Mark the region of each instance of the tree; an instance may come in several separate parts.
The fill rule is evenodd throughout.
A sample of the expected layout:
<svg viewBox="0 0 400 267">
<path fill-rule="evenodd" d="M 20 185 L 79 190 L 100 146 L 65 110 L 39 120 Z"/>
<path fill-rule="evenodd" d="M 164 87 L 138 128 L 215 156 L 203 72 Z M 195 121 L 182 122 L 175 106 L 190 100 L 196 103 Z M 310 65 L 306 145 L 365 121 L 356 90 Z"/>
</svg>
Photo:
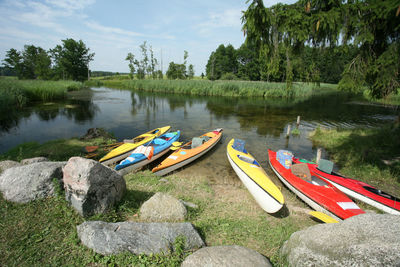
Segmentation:
<svg viewBox="0 0 400 267">
<path fill-rule="evenodd" d="M 47 52 L 43 49 L 41 47 L 37 47 L 33 45 L 25 45 L 23 51 L 19 52 L 15 49 L 11 49 L 6 53 L 6 57 L 4 60 L 4 66 L 15 71 L 19 79 L 35 79 L 37 78 L 46 80 L 51 78 L 51 59 Z"/>
<path fill-rule="evenodd" d="M 125 60 L 129 61 L 129 64 L 128 64 L 130 71 L 129 76 L 132 80 L 134 78 L 135 68 L 135 59 L 133 54 L 129 52 Z"/>
<path fill-rule="evenodd" d="M 194 72 L 194 67 L 191 63 L 188 68 L 188 75 L 187 75 L 189 79 L 193 79 L 195 73 Z"/>
<path fill-rule="evenodd" d="M 237 74 L 238 67 L 236 55 L 236 51 L 232 45 L 228 45 L 226 48 L 222 43 L 216 50 L 216 51 L 211 53 L 208 62 L 206 66 L 206 74 L 209 80 L 213 80 L 220 79 L 223 73 L 232 73 Z"/>
<path fill-rule="evenodd" d="M 273 74 L 278 66 L 277 56 L 281 45 L 284 49 L 286 57 L 286 80 L 289 88 L 293 79 L 293 69 L 292 58 L 302 51 L 305 43 L 310 43 L 314 47 L 336 47 L 341 39 L 343 46 L 351 43 L 358 48 L 358 52 L 347 65 L 339 83 L 339 88 L 357 92 L 361 91 L 363 86 L 367 85 L 375 97 L 384 97 L 399 88 L 400 58 L 399 54 L 400 30 L 400 10 L 398 1 L 394 0 L 383 1 L 375 0 L 356 1 L 352 0 L 343 1 L 335 0 L 328 1 L 318 0 L 314 1 L 308 0 L 301 0 L 291 5 L 278 4 L 266 9 L 262 0 L 253 0 L 242 17 L 243 29 L 246 36 L 246 40 L 255 43 L 266 60 L 266 71 L 268 75 Z"/>
<path fill-rule="evenodd" d="M 57 45 L 51 52 L 54 62 L 54 68 L 56 72 L 64 78 L 80 81 L 86 80 L 88 76 L 88 66 L 90 61 L 92 61 L 95 54 L 93 53 L 89 53 L 90 49 L 86 47 L 82 40 L 76 41 L 73 39 L 62 40 L 62 45 Z"/>
<path fill-rule="evenodd" d="M 166 73 L 168 79 L 185 79 L 186 77 L 186 68 L 184 64 L 177 64 L 173 62 L 170 62 L 169 65 L 168 69 Z"/>
<path fill-rule="evenodd" d="M 20 52 L 13 48 L 12 48 L 6 52 L 6 56 L 4 60 L 3 61 L 4 66 L 9 69 L 14 70 L 17 75 L 18 78 L 22 78 L 22 57 Z"/>
</svg>

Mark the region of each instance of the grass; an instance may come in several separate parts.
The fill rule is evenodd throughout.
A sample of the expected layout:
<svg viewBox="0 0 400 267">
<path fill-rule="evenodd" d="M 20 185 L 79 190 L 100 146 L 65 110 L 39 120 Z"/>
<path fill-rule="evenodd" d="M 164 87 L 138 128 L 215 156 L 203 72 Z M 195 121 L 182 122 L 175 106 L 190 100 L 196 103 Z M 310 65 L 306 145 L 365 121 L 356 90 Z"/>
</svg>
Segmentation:
<svg viewBox="0 0 400 267">
<path fill-rule="evenodd" d="M 126 80 L 114 79 L 100 80 L 98 79 L 92 82 L 93 84 L 106 86 L 111 88 L 126 89 L 152 92 L 171 93 L 207 96 L 231 96 L 262 97 L 267 98 L 272 97 L 293 97 L 295 98 L 308 96 L 328 90 L 333 90 L 337 87 L 335 85 L 323 84 L 317 89 L 313 84 L 299 83 L 293 83 L 293 90 L 287 91 L 285 83 L 281 83 L 248 81 L 227 81 L 193 80 L 153 80 L 149 79 L 143 80 Z"/>
<path fill-rule="evenodd" d="M 393 125 L 380 128 L 370 129 L 339 129 L 329 130 L 317 128 L 311 136 L 314 145 L 324 147 L 328 152 L 330 157 L 340 168 L 340 172 L 346 176 L 355 178 L 370 184 L 378 188 L 399 197 L 400 187 L 400 129 L 399 125 Z"/>
<path fill-rule="evenodd" d="M 103 137 L 99 137 L 94 139 L 82 140 L 78 138 L 64 139 L 60 139 L 47 142 L 41 144 L 37 142 L 27 142 L 19 145 L 0 155 L 0 160 L 10 160 L 21 161 L 22 159 L 42 156 L 47 158 L 52 161 L 67 161 L 70 157 L 75 156 L 81 156 L 83 157 L 87 154 L 83 151 L 85 146 L 100 146 L 96 151 L 95 152 L 97 156 L 94 158 L 98 159 L 102 157 L 107 152 L 101 147 L 102 145 L 114 143 L 116 139 L 107 138 Z"/>
<path fill-rule="evenodd" d="M 157 192 L 165 192 L 179 199 L 196 204 L 198 208 L 188 208 L 187 220 L 193 224 L 208 246 L 225 245 L 241 245 L 255 250 L 268 257 L 276 265 L 284 265 L 284 260 L 279 257 L 279 248 L 293 232 L 315 224 L 304 211 L 305 204 L 296 199 L 294 195 L 283 189 L 288 208 L 298 207 L 301 212 L 292 211 L 290 216 L 284 211 L 273 216 L 264 212 L 241 183 L 212 184 L 206 177 L 180 177 L 176 175 L 167 176 L 162 180 L 148 171 L 144 171 L 126 175 L 127 193 L 115 209 L 106 214 L 93 216 L 88 220 L 100 220 L 109 222 L 128 221 L 140 221 L 139 210 L 142 204 Z M 62 192 L 60 196 L 31 202 L 26 204 L 9 203 L 0 196 L 0 227 L 0 266 L 66 265 L 81 266 L 178 266 L 191 251 L 184 251 L 182 241 L 177 241 L 175 252 L 170 255 L 132 255 L 128 253 L 111 256 L 102 256 L 83 246 L 77 237 L 76 228 L 83 220 L 65 201 Z M 36 156 L 46 156 L 52 160 L 67 160 L 70 156 L 83 155 L 81 148 L 86 145 L 100 144 L 111 140 L 94 139 L 90 142 L 74 139 L 52 141 L 43 144 L 29 143 L 21 145 L 0 156 L 0 160 L 7 159 L 19 160 Z"/>
<path fill-rule="evenodd" d="M 2 79 L 0 80 L 0 111 L 5 112 L 10 109 L 16 107 L 20 108 L 26 106 L 28 103 L 38 101 L 48 101 L 62 99 L 66 97 L 68 91 L 78 90 L 83 87 L 83 83 L 72 81 L 53 81 L 31 80 Z"/>
</svg>

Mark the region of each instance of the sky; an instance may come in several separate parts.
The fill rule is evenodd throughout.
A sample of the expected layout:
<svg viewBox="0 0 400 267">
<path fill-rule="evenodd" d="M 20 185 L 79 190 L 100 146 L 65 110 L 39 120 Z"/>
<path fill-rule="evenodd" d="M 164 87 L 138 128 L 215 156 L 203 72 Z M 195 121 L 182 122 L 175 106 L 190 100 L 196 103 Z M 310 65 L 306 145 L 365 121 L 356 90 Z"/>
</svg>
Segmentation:
<svg viewBox="0 0 400 267">
<path fill-rule="evenodd" d="M 246 0 L 120 0 L 116 1 L 96 0 L 0 0 L 0 60 L 3 60 L 7 51 L 12 48 L 22 52 L 24 45 L 35 45 L 47 50 L 53 48 L 67 38 L 82 40 L 95 56 L 90 65 L 91 71 L 129 72 L 128 63 L 125 59 L 129 52 L 133 53 L 137 59 L 141 59 L 140 46 L 145 41 L 151 46 L 159 63 L 163 62 L 162 69 L 165 73 L 168 67 L 169 62 L 183 63 L 184 50 L 188 51 L 188 64 L 193 64 L 196 75 L 205 74 L 205 67 L 211 53 L 221 44 L 227 45 L 231 44 L 237 49 L 244 41 L 241 22 L 242 11 L 247 10 Z M 286 3 L 294 3 L 294 0 L 264 0 L 264 5 L 268 7 L 279 2 Z"/>
</svg>

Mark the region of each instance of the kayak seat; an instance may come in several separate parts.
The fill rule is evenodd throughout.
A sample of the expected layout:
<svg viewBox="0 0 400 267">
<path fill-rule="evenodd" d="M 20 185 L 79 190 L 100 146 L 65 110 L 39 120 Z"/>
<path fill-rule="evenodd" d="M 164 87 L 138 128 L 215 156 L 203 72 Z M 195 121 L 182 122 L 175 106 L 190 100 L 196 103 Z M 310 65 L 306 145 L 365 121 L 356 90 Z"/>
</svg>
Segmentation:
<svg viewBox="0 0 400 267">
<path fill-rule="evenodd" d="M 301 163 L 297 164 L 294 164 L 291 166 L 291 170 L 294 175 L 308 182 L 312 182 L 311 174 L 308 167 L 306 163 Z"/>
<path fill-rule="evenodd" d="M 260 166 L 257 161 L 251 158 L 245 156 L 239 155 L 238 154 L 238 158 L 243 161 L 257 166 Z"/>
<path fill-rule="evenodd" d="M 192 139 L 191 146 L 192 149 L 202 145 L 204 143 L 210 139 L 211 139 L 210 137 L 206 136 L 202 136 L 200 137 L 195 137 Z"/>
</svg>

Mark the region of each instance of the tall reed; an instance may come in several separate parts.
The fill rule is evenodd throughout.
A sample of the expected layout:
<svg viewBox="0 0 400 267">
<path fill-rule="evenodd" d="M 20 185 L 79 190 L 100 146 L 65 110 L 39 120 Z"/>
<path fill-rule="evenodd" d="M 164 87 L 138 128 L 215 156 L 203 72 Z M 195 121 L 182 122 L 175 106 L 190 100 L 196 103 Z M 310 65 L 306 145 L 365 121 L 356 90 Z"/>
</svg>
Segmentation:
<svg viewBox="0 0 400 267">
<path fill-rule="evenodd" d="M 143 91 L 169 93 L 174 93 L 194 95 L 217 96 L 236 96 L 259 97 L 285 97 L 289 98 L 294 97 L 303 97 L 312 95 L 314 92 L 315 86 L 311 84 L 299 83 L 294 83 L 292 90 L 287 90 L 285 83 L 264 82 L 250 81 L 220 81 L 198 80 L 102 80 L 101 84 L 112 88 L 127 89 Z M 95 83 L 99 85 L 99 81 Z"/>
<path fill-rule="evenodd" d="M 83 87 L 83 83 L 72 81 L 52 81 L 28 80 L 0 79 L 0 108 L 2 111 L 10 109 L 15 107 L 19 108 L 25 106 L 27 103 L 35 101 L 48 101 L 65 98 L 68 91 L 78 90 Z"/>
</svg>

